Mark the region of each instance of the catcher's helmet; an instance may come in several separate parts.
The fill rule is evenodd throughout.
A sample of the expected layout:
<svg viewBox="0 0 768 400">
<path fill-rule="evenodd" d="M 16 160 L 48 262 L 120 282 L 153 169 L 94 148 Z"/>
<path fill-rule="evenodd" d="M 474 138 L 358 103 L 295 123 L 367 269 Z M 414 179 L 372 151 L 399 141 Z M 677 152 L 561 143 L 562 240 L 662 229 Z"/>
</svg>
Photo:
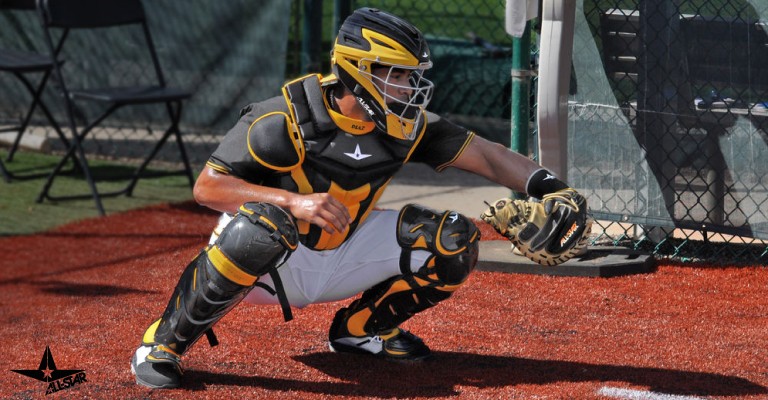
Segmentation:
<svg viewBox="0 0 768 400">
<path fill-rule="evenodd" d="M 423 77 L 423 72 L 432 66 L 428 45 L 422 33 L 410 23 L 398 17 L 374 8 L 361 8 L 352 13 L 344 22 L 339 31 L 331 56 L 332 71 L 339 81 L 355 95 L 359 104 L 366 110 L 378 128 L 396 138 L 413 140 L 424 120 L 424 110 L 431 98 L 434 84 Z M 396 85 L 396 89 L 409 89 L 411 94 L 408 99 L 396 98 L 387 94 L 387 89 L 395 87 L 388 77 L 397 69 L 409 73 L 409 86 Z M 373 74 L 373 68 L 386 67 L 389 71 L 384 79 Z"/>
</svg>

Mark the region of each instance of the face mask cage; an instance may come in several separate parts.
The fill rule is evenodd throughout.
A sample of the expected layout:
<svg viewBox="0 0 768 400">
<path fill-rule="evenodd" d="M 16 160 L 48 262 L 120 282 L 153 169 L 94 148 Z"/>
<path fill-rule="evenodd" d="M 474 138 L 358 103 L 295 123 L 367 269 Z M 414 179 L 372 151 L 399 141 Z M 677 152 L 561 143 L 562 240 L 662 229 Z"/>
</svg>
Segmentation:
<svg viewBox="0 0 768 400">
<path fill-rule="evenodd" d="M 388 65 L 372 60 L 361 60 L 359 72 L 361 76 L 365 77 L 372 82 L 384 100 L 383 108 L 387 116 L 392 115 L 400 121 L 400 130 L 404 137 L 412 139 L 415 134 L 414 130 L 421 120 L 423 112 L 431 100 L 434 88 L 434 84 L 423 76 L 424 71 L 431 67 L 431 63 L 418 67 L 410 67 L 399 65 Z M 379 73 L 375 74 L 371 71 L 365 70 L 365 65 L 374 65 L 378 68 L 387 68 L 386 74 Z M 408 75 L 407 83 L 402 79 L 396 79 L 392 76 L 403 73 Z"/>
</svg>

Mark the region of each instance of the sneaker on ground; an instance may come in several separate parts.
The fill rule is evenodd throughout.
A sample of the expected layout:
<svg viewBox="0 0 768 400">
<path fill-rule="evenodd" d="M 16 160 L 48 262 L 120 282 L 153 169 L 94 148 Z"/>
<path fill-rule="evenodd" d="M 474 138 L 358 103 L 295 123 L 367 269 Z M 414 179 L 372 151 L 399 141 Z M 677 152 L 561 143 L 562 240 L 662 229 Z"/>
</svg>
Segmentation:
<svg viewBox="0 0 768 400">
<path fill-rule="evenodd" d="M 336 313 L 329 335 L 329 347 L 332 352 L 374 355 L 390 359 L 416 361 L 423 360 L 431 356 L 431 352 L 428 346 L 417 336 L 406 330 L 396 328 L 388 332 L 369 336 L 351 336 L 342 325 L 346 308 Z"/>
<path fill-rule="evenodd" d="M 140 346 L 133 355 L 131 362 L 131 373 L 135 375 L 136 383 L 153 389 L 168 388 L 178 388 L 181 383 L 182 370 L 180 356 L 161 345 L 153 346 Z"/>
</svg>

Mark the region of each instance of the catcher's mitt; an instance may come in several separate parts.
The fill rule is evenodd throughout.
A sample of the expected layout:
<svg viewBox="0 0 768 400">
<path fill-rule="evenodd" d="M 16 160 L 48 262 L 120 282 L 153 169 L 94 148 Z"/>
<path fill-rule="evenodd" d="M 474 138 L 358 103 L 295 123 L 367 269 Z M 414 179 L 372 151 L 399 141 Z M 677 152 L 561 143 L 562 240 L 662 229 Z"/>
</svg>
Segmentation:
<svg viewBox="0 0 768 400">
<path fill-rule="evenodd" d="M 587 216 L 587 203 L 585 198 L 573 189 L 568 188 L 544 196 L 541 202 L 505 198 L 498 200 L 481 215 L 481 219 L 493 226 L 496 231 L 508 238 L 523 255 L 539 264 L 552 266 L 565 262 L 581 251 L 586 245 L 592 222 Z"/>
</svg>

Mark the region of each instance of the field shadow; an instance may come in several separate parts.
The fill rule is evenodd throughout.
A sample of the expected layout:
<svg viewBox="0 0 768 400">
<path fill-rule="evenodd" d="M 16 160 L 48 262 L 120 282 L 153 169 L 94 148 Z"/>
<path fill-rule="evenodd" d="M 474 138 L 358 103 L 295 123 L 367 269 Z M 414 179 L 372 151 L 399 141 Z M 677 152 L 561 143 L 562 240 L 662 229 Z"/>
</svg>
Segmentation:
<svg viewBox="0 0 768 400">
<path fill-rule="evenodd" d="M 658 368 L 609 365 L 552 360 L 542 360 L 453 352 L 436 352 L 432 359 L 419 363 L 394 362 L 357 356 L 319 352 L 292 357 L 297 361 L 343 382 L 323 382 L 226 374 L 189 370 L 185 375 L 185 388 L 191 390 L 205 390 L 206 385 L 211 384 L 241 386 L 288 392 L 302 392 L 334 396 L 355 396 L 385 398 L 433 397 L 460 396 L 458 385 L 482 388 L 505 387 L 525 384 L 544 385 L 562 382 L 625 382 L 634 386 L 645 387 L 653 391 L 679 395 L 714 396 L 742 396 L 768 394 L 768 388 L 739 377 L 718 374 Z"/>
<path fill-rule="evenodd" d="M 150 259 L 157 256 L 187 249 L 191 246 L 198 245 L 200 241 L 199 237 L 195 237 L 195 240 L 189 239 L 180 244 L 172 245 L 160 246 L 150 249 L 136 249 L 134 253 L 122 254 L 111 254 L 101 258 L 84 255 L 82 260 L 68 260 L 67 265 L 41 270 L 30 268 L 24 269 L 20 275 L 0 279 L 0 286 L 23 284 L 27 284 L 38 279 L 91 270 L 110 267 L 114 265 L 129 262 L 139 265 L 144 260 Z M 122 238 L 133 236 L 146 238 L 149 235 L 113 235 Z M 0 272 L 6 273 L 5 268 L 13 268 L 10 264 L 8 266 L 0 265 Z M 76 236 L 85 237 L 90 234 L 83 235 L 77 234 L 67 234 L 70 236 Z"/>
<path fill-rule="evenodd" d="M 56 295 L 79 297 L 107 297 L 131 294 L 153 294 L 157 292 L 122 286 L 101 284 L 74 283 L 55 280 L 51 281 L 39 282 L 41 292 Z"/>
</svg>

